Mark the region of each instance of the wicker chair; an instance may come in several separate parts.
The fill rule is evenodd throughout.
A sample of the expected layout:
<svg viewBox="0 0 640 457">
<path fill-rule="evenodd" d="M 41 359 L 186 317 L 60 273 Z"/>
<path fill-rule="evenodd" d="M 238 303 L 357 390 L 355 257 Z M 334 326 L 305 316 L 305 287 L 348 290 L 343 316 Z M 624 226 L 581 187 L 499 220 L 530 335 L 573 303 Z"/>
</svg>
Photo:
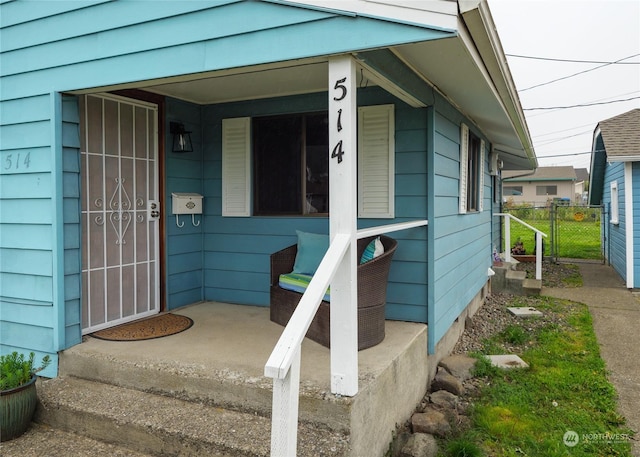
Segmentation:
<svg viewBox="0 0 640 457">
<path fill-rule="evenodd" d="M 387 283 L 389 270 L 392 258 L 398 243 L 393 239 L 386 236 L 380 236 L 384 249 L 384 253 L 370 261 L 357 266 L 358 295 L 358 351 L 379 344 L 385 338 L 385 311 Z M 290 273 L 293 269 L 298 245 L 293 245 L 271 255 L 271 267 L 270 320 L 285 327 L 303 295 L 299 293 L 283 289 L 278 284 L 280 275 Z M 330 303 L 322 301 L 306 335 L 309 338 L 325 346 L 330 348 Z M 368 244 L 374 237 L 359 239 L 357 245 L 357 259 L 359 259 Z"/>
</svg>

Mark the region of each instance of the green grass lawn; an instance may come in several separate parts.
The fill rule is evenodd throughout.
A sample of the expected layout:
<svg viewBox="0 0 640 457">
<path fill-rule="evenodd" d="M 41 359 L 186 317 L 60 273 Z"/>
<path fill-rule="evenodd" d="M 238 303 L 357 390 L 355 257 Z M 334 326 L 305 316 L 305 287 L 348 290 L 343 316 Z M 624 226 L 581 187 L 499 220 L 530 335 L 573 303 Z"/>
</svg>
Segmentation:
<svg viewBox="0 0 640 457">
<path fill-rule="evenodd" d="M 558 318 L 531 331 L 526 319 L 485 341 L 475 375 L 484 376 L 485 382 L 473 402 L 472 425 L 447 442 L 445 455 L 454 457 L 487 455 L 499 457 L 538 456 L 552 457 L 561 456 L 589 457 L 594 456 L 630 456 L 630 430 L 624 426 L 624 419 L 616 411 L 616 391 L 608 381 L 605 365 L 600 356 L 589 310 L 585 305 L 548 297 L 539 297 L 533 306 L 544 313 L 554 313 Z M 505 342 L 522 346 L 520 357 L 531 366 L 527 369 L 502 370 L 491 366 L 483 356 L 496 353 Z M 573 446 L 566 446 L 564 439 L 566 432 L 576 432 L 579 441 Z"/>
<path fill-rule="evenodd" d="M 586 221 L 569 221 L 559 220 L 556 235 L 559 247 L 557 255 L 564 258 L 597 259 L 602 259 L 601 248 L 600 222 Z M 535 232 L 512 220 L 510 227 L 511 233 L 511 248 L 520 237 L 528 254 L 533 254 L 535 245 Z M 543 240 L 545 247 L 544 255 L 550 255 L 551 232 L 549 220 L 523 220 L 549 236 Z"/>
</svg>

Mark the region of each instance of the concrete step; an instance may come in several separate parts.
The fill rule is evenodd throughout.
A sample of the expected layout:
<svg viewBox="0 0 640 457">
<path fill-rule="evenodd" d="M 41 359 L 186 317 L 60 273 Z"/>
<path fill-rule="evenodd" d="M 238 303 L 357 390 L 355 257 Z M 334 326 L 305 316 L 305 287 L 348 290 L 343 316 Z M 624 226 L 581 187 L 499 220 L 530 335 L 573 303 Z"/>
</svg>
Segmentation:
<svg viewBox="0 0 640 457">
<path fill-rule="evenodd" d="M 131 396 L 152 394 L 231 413 L 235 412 L 261 418 L 271 418 L 273 380 L 264 376 L 264 364 L 282 332 L 282 327 L 269 321 L 269 308 L 241 306 L 212 302 L 207 302 L 184 308 L 181 312 L 194 320 L 194 326 L 187 331 L 165 338 L 128 342 L 105 341 L 87 336 L 82 343 L 65 350 L 59 355 L 59 377 L 102 383 L 106 388 L 117 387 L 134 391 Z M 330 350 L 308 339 L 303 340 L 299 392 L 299 424 L 306 430 L 328 431 L 348 439 L 346 455 L 350 457 L 384 456 L 398 426 L 408 419 L 422 399 L 429 379 L 430 367 L 427 352 L 427 327 L 421 324 L 393 321 L 386 321 L 384 342 L 358 353 L 358 393 L 352 398 L 331 393 Z M 233 429 L 240 434 L 253 423 Z M 268 428 L 264 425 L 265 443 L 269 440 Z M 319 448 L 314 454 L 332 454 Z M 307 442 L 308 438 L 299 438 L 298 443 Z M 234 455 L 245 455 L 237 451 Z"/>
<path fill-rule="evenodd" d="M 183 363 L 176 361 L 166 364 L 160 361 L 137 358 L 129 361 L 122 357 L 115 358 L 103 353 L 82 351 L 72 348 L 63 353 L 60 359 L 60 376 L 71 377 L 174 397 L 184 400 L 209 404 L 228 410 L 253 413 L 265 417 L 270 416 L 272 407 L 272 379 L 263 377 L 250 377 L 238 372 L 233 372 L 228 369 L 217 370 L 197 364 Z M 299 418 L 301 422 L 313 423 L 332 430 L 348 433 L 350 429 L 350 421 L 352 402 L 348 397 L 335 397 L 327 401 L 330 392 L 323 391 L 301 384 Z"/>
<path fill-rule="evenodd" d="M 491 283 L 492 291 L 510 293 L 516 295 L 540 295 L 542 285 L 540 280 L 526 278 L 527 272 L 515 269 L 516 263 L 505 263 L 499 266 L 494 265 L 492 268 L 495 273 Z"/>
<path fill-rule="evenodd" d="M 517 270 L 510 270 L 506 272 L 505 279 L 505 291 L 512 294 L 517 295 L 523 295 L 522 284 L 526 277 L 526 272 Z"/>
<path fill-rule="evenodd" d="M 228 410 L 202 402 L 191 401 L 72 377 L 60 377 L 42 382 L 38 387 L 39 403 L 35 419 L 38 423 L 145 454 L 164 456 L 268 456 L 270 451 L 270 419 L 256 414 Z M 298 428 L 298 456 L 346 456 L 348 445 L 348 435 L 308 424 L 300 424 Z"/>
<path fill-rule="evenodd" d="M 14 456 L 33 457 L 37 456 L 110 457 L 155 457 L 150 454 L 138 452 L 124 447 L 118 446 L 68 432 L 42 424 L 32 423 L 28 431 L 17 439 L 2 442 L 0 446 L 0 456 Z"/>
<path fill-rule="evenodd" d="M 522 283 L 522 290 L 524 295 L 531 296 L 539 296 L 541 292 L 542 286 L 542 281 L 537 279 L 527 278 Z"/>
</svg>

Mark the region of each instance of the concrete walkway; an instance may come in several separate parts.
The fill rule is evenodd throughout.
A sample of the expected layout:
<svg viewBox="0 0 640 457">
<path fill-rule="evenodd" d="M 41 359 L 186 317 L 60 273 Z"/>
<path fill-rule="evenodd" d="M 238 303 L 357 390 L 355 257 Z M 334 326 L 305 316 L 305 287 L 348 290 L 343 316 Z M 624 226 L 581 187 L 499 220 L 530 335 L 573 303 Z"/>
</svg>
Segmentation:
<svg viewBox="0 0 640 457">
<path fill-rule="evenodd" d="M 583 288 L 543 288 L 540 294 L 588 304 L 593 318 L 594 328 L 603 358 L 610 373 L 609 378 L 616 388 L 619 396 L 619 412 L 626 417 L 628 427 L 635 431 L 636 435 L 632 441 L 632 456 L 640 457 L 640 364 L 638 360 L 640 353 L 640 297 L 628 290 L 620 277 L 612 267 L 600 264 L 578 264 L 583 280 Z M 593 434 L 607 430 L 592 430 Z"/>
</svg>

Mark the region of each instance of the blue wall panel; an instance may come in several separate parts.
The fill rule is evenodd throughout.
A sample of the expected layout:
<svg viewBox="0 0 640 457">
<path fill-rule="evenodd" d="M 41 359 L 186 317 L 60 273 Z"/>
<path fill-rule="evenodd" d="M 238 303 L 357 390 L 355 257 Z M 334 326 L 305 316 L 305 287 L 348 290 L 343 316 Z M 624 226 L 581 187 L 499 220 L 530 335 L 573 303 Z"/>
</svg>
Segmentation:
<svg viewBox="0 0 640 457">
<path fill-rule="evenodd" d="M 58 312 L 64 314 L 59 317 L 65 327 L 58 349 L 64 349 L 81 342 L 81 290 L 82 286 L 81 273 L 81 242 L 80 219 L 81 210 L 80 197 L 80 125 L 78 101 L 76 97 L 65 95 L 62 99 L 62 118 L 61 147 L 62 157 L 57 160 L 62 166 L 62 174 L 61 179 L 63 202 L 61 229 L 63 233 L 63 266 L 60 273 L 64 275 L 63 286 L 64 306 L 60 306 Z"/>
<path fill-rule="evenodd" d="M 10 296 L 17 307 L 42 302 L 54 307 L 50 322 L 37 326 L 31 347 L 40 351 L 54 352 L 80 341 L 80 282 L 79 173 L 78 110 L 76 98 L 59 94 L 103 86 L 125 84 L 133 86 L 142 81 L 300 58 L 328 55 L 450 36 L 449 32 L 266 2 L 217 1 L 167 2 L 154 9 L 146 2 L 43 2 L 36 8 L 25 2 L 2 2 L 2 73 L 0 80 L 0 166 L 0 250 L 10 261 L 2 260 L 0 301 Z M 266 218 L 259 221 L 220 218 L 220 121 L 226 117 L 327 109 L 327 94 L 314 94 L 303 97 L 242 102 L 216 107 L 204 107 L 168 99 L 165 109 L 165 143 L 170 144 L 169 121 L 182 121 L 193 133 L 195 152 L 178 156 L 166 150 L 164 191 L 166 235 L 166 293 L 169 309 L 206 298 L 262 304 L 268 303 L 268 291 L 261 288 L 268 271 L 268 254 L 295 241 L 294 228 L 327 233 L 327 218 Z M 426 217 L 428 207 L 426 147 L 426 110 L 413 109 L 377 88 L 367 88 L 359 94 L 360 104 L 396 103 L 397 220 Z M 423 283 L 411 282 L 413 291 L 391 282 L 389 315 L 424 322 L 426 314 L 426 276 Z M 205 215 L 199 227 L 177 228 L 171 212 L 171 192 L 197 192 L 205 195 Z M 394 264 L 428 258 L 426 228 L 398 234 L 398 239 L 413 246 L 412 252 L 400 248 Z M 26 324 L 7 321 L 2 316 L 2 352 L 28 342 L 16 337 Z M 256 278 L 261 291 L 228 288 L 249 278 Z M 27 267 L 34 258 L 48 258 L 52 269 Z M 235 269 L 225 269 L 224 258 Z M 46 373 L 57 370 L 57 360 Z M 226 279 L 227 288 L 217 287 Z M 214 258 L 221 253 L 225 256 L 221 261 Z M 28 207 L 20 213 L 16 207 Z"/>
<path fill-rule="evenodd" d="M 631 165 L 632 167 L 633 195 L 632 199 L 633 203 L 633 250 L 634 260 L 633 264 L 634 272 L 634 288 L 637 288 L 640 284 L 640 162 L 635 162 Z"/>
<path fill-rule="evenodd" d="M 459 214 L 459 203 L 458 194 L 460 174 L 460 125 L 465 122 L 473 132 L 481 138 L 480 132 L 476 131 L 474 125 L 444 100 L 437 98 L 433 115 L 434 140 L 433 215 L 430 219 L 429 232 L 434 246 L 431 259 L 433 263 L 433 282 L 430 289 L 429 337 L 429 350 L 434 351 L 437 343 L 486 283 L 488 279 L 487 272 L 491 263 L 493 219 L 491 209 L 491 179 L 488 173 L 488 155 L 485 150 L 484 174 L 484 211 L 465 214 Z"/>
<path fill-rule="evenodd" d="M 606 245 L 608 261 L 626 282 L 626 236 L 625 199 L 624 164 L 619 162 L 606 163 L 603 191 L 603 203 L 609 207 L 609 216 L 605 222 L 608 226 L 607 231 L 609 235 L 609 239 Z M 610 185 L 612 181 L 617 181 L 618 187 L 618 194 L 619 224 L 613 224 L 610 222 L 611 216 L 610 210 L 611 206 L 611 192 Z"/>
<path fill-rule="evenodd" d="M 328 233 L 328 219 L 315 217 L 281 217 L 235 218 L 221 217 L 221 184 L 220 171 L 221 121 L 225 118 L 327 110 L 327 94 L 310 94 L 312 95 L 260 100 L 204 107 L 202 128 L 205 147 L 204 158 L 205 181 L 204 186 L 206 211 L 204 227 L 205 271 L 204 275 L 205 299 L 264 305 L 269 304 L 269 254 L 296 242 L 295 229 L 317 233 Z M 368 88 L 358 93 L 358 102 L 362 105 L 396 103 L 396 217 L 410 220 L 426 218 L 427 207 L 426 182 L 426 110 L 412 108 L 377 88 Z M 426 321 L 426 229 L 422 228 L 390 235 L 399 239 L 399 247 L 394 258 L 391 280 L 389 286 L 387 317 L 400 316 L 404 319 Z M 406 288 L 400 275 L 394 273 L 395 265 L 404 271 L 414 266 L 416 262 L 423 262 L 413 273 L 410 288 Z M 392 223 L 388 220 L 360 220 L 359 227 Z M 415 288 L 423 290 L 417 294 Z"/>
</svg>

